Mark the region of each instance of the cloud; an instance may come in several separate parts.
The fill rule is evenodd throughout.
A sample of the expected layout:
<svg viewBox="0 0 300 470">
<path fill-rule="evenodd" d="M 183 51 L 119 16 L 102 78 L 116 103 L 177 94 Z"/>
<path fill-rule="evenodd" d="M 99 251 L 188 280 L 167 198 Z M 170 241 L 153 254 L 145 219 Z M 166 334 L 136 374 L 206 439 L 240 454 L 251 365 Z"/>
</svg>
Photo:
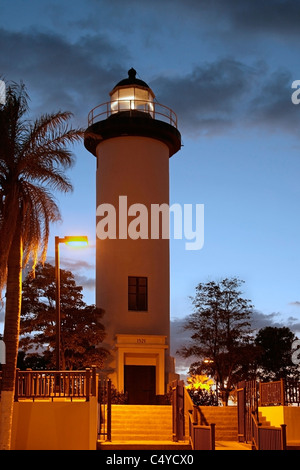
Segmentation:
<svg viewBox="0 0 300 470">
<path fill-rule="evenodd" d="M 251 67 L 240 61 L 228 58 L 224 58 L 217 61 L 203 64 L 184 76 L 171 77 L 159 76 L 150 84 L 157 92 L 160 101 L 175 110 L 178 115 L 180 128 L 190 136 L 213 135 L 226 132 L 235 128 L 247 129 L 255 127 L 260 130 L 263 125 L 266 131 L 289 133 L 299 136 L 300 113 L 296 106 L 292 104 L 291 97 L 293 91 L 291 85 L 293 80 L 290 72 L 286 69 L 270 71 L 267 65 L 261 61 Z"/>
<path fill-rule="evenodd" d="M 95 291 L 95 278 L 91 277 L 90 278 L 84 275 L 75 274 L 74 276 L 77 284 L 78 285 L 82 286 L 84 289 L 92 291 Z"/>
<path fill-rule="evenodd" d="M 79 259 L 80 260 L 64 257 L 60 261 L 61 268 L 72 272 L 74 276 L 77 285 L 82 287 L 87 290 L 91 291 L 95 291 L 95 276 L 88 276 L 81 271 L 86 272 L 95 271 L 95 264 L 87 261 Z M 46 261 L 54 266 L 55 262 L 54 257 L 48 256 Z"/>
<path fill-rule="evenodd" d="M 253 33 L 264 35 L 268 35 L 271 33 L 282 36 L 299 35 L 300 13 L 299 0 L 243 0 L 239 1 L 235 0 L 215 0 L 211 1 L 187 0 L 184 3 L 184 7 L 180 8 L 182 4 L 181 0 L 168 0 L 164 2 L 167 8 L 170 8 L 170 4 L 177 4 L 177 9 L 181 10 L 182 14 L 186 13 L 195 17 L 198 21 L 202 20 L 204 24 L 209 20 L 212 21 L 223 20 L 217 24 L 231 31 L 232 36 L 237 37 L 237 34 L 246 34 L 251 33 L 253 38 Z M 219 32 L 216 30 L 215 35 Z M 130 0 L 134 2 L 137 0 Z"/>
<path fill-rule="evenodd" d="M 85 126 L 87 114 L 91 108 L 103 101 L 108 101 L 110 88 L 124 75 L 124 68 L 122 68 L 122 58 L 126 58 L 126 50 L 121 44 L 117 48 L 102 34 L 82 37 L 73 42 L 69 42 L 61 35 L 37 31 L 15 32 L 8 31 L 2 28 L 0 32 L 0 43 L 6 45 L 0 57 L 0 69 L 4 75 L 5 80 L 18 82 L 22 80 L 28 88 L 34 107 L 33 111 L 37 114 L 55 111 L 59 109 L 71 111 Z"/>
<path fill-rule="evenodd" d="M 251 81 L 251 76 L 254 72 L 251 68 L 238 61 L 228 58 L 197 66 L 188 74 L 184 76 L 174 77 L 157 77 L 153 82 L 153 86 L 160 98 L 160 101 L 175 110 L 178 115 L 181 125 L 199 134 L 215 133 L 219 130 L 225 130 L 232 125 L 239 110 L 239 103 L 244 95 L 246 95 L 249 89 Z"/>
<path fill-rule="evenodd" d="M 193 358 L 191 357 L 185 359 L 176 354 L 177 350 L 187 345 L 190 341 L 190 331 L 184 330 L 185 319 L 177 319 L 179 318 L 171 320 L 170 325 L 170 336 L 171 340 L 170 349 L 171 356 L 175 358 L 175 365 L 176 373 L 180 374 L 182 379 L 186 378 L 191 363 L 193 362 Z"/>
<path fill-rule="evenodd" d="M 234 28 L 244 32 L 254 32 L 263 34 L 274 33 L 282 35 L 290 35 L 299 34 L 300 14 L 299 1 L 291 0 L 244 0 L 240 3 L 235 0 L 230 0 L 225 2 L 221 0 L 217 0 L 213 3 L 217 11 L 218 9 L 227 14 L 231 21 Z"/>
<path fill-rule="evenodd" d="M 257 94 L 252 100 L 249 107 L 248 114 L 249 122 L 256 126 L 264 125 L 273 131 L 280 129 L 299 135 L 300 113 L 300 109 L 292 103 L 291 98 L 293 90 L 291 86 L 293 79 L 290 72 L 283 69 L 275 71 L 262 80 L 257 90 Z"/>
<path fill-rule="evenodd" d="M 251 66 L 242 61 L 227 57 L 222 57 L 217 60 L 196 65 L 189 72 L 168 76 L 159 74 L 149 83 L 159 98 L 158 101 L 172 108 L 178 114 L 180 130 L 190 136 L 213 135 L 224 133 L 239 127 L 265 126 L 268 131 L 272 130 L 299 134 L 300 115 L 299 110 L 291 101 L 291 84 L 294 78 L 286 68 L 271 72 L 265 63 L 261 62 Z M 4 80 L 24 81 L 31 97 L 32 111 L 35 115 L 60 109 L 71 111 L 74 115 L 75 124 L 85 128 L 87 122 L 87 114 L 94 106 L 109 100 L 109 92 L 120 79 L 126 76 L 129 53 L 125 45 L 113 42 L 104 34 L 95 33 L 78 36 L 73 42 L 56 33 L 42 32 L 36 30 L 12 32 L 1 28 L 0 33 L 0 43 L 6 46 L 0 57 L 0 70 L 4 72 Z"/>
<path fill-rule="evenodd" d="M 280 319 L 280 314 L 278 313 L 264 314 L 258 310 L 254 310 L 253 313 L 251 320 L 251 326 L 254 330 L 254 334 L 259 330 L 268 326 L 276 327 L 280 327 L 283 326 Z"/>
<path fill-rule="evenodd" d="M 95 264 L 81 259 L 73 259 L 65 256 L 60 260 L 60 264 L 62 268 L 68 270 L 73 271 L 82 270 L 80 269 L 94 270 L 95 268 Z M 54 266 L 55 262 L 55 258 L 52 256 L 48 256 L 46 261 Z"/>
<path fill-rule="evenodd" d="M 188 345 L 191 341 L 191 331 L 184 329 L 185 318 L 174 318 L 170 323 L 171 348 L 170 349 L 171 355 L 176 359 L 176 372 L 180 374 L 184 378 L 186 377 L 191 363 L 197 360 L 197 358 L 191 357 L 185 359 L 176 354 L 176 351 L 183 347 Z M 300 323 L 298 318 L 291 317 L 283 320 L 280 313 L 276 312 L 269 314 L 264 314 L 258 310 L 254 310 L 251 320 L 251 325 L 255 336 L 259 330 L 268 326 L 280 328 L 283 327 L 287 327 L 296 334 L 300 334 Z M 300 302 L 296 302 L 292 303 L 300 307 Z"/>
</svg>

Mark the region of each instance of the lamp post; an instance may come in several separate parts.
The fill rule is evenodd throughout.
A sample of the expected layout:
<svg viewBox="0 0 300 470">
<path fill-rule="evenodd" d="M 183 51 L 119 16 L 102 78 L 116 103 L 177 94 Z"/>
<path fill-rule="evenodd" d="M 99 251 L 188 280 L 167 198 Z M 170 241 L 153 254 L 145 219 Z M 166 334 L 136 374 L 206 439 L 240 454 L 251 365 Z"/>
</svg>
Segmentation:
<svg viewBox="0 0 300 470">
<path fill-rule="evenodd" d="M 55 269 L 56 291 L 56 370 L 59 371 L 60 369 L 60 356 L 61 334 L 61 325 L 60 302 L 60 267 L 59 244 L 64 243 L 71 246 L 77 246 L 75 247 L 86 246 L 88 243 L 88 238 L 85 236 L 66 236 L 62 238 L 55 236 Z"/>
</svg>

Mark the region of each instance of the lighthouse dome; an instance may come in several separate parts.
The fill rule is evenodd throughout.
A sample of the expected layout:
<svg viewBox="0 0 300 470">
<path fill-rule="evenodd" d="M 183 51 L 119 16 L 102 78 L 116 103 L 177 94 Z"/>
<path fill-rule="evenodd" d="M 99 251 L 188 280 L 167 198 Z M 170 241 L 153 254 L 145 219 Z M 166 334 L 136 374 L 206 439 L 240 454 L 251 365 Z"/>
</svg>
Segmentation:
<svg viewBox="0 0 300 470">
<path fill-rule="evenodd" d="M 134 68 L 130 68 L 132 69 L 128 70 L 128 77 L 118 82 L 111 93 L 118 87 L 129 86 L 137 86 L 150 89 L 150 88 L 147 83 L 142 80 L 136 78 L 136 71 Z"/>
</svg>

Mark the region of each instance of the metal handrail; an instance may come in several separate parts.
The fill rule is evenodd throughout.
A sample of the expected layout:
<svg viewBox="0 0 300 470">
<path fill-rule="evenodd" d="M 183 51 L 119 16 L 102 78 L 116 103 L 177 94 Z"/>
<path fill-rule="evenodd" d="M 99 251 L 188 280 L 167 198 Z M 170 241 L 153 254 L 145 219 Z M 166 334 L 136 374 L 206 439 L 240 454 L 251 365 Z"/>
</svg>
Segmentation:
<svg viewBox="0 0 300 470">
<path fill-rule="evenodd" d="M 128 100 L 115 100 L 100 104 L 91 110 L 88 115 L 88 126 L 94 125 L 96 118 L 98 121 L 104 120 L 117 113 L 132 111 L 138 111 L 143 112 L 149 115 L 154 119 L 159 119 L 164 121 L 177 128 L 177 116 L 174 111 L 166 106 L 156 102 L 143 100 L 132 99 Z"/>
<path fill-rule="evenodd" d="M 90 396 L 96 396 L 96 368 L 93 366 L 81 371 L 71 371 L 29 370 L 23 371 L 16 369 L 15 394 L 15 401 L 22 399 L 30 399 L 32 400 L 44 398 L 44 399 L 67 398 L 71 399 L 76 398 L 82 398 L 89 402 Z M 0 398 L 1 396 L 1 387 L 0 389 Z M 0 377 L 1 380 L 1 372 Z"/>
</svg>

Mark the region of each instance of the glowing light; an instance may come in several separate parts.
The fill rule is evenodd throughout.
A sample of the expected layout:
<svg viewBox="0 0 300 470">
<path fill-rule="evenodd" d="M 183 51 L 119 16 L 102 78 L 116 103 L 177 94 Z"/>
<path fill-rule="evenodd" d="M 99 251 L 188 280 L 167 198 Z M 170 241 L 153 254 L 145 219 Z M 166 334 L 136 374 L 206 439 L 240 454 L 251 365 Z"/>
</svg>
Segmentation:
<svg viewBox="0 0 300 470">
<path fill-rule="evenodd" d="M 88 237 L 86 236 L 66 236 L 65 238 L 64 236 L 63 243 L 64 243 L 69 246 L 76 247 L 80 247 L 87 246 L 88 244 Z"/>
<path fill-rule="evenodd" d="M 144 112 L 153 112 L 154 109 L 153 100 L 154 97 L 150 89 L 149 90 L 135 86 L 129 86 L 127 87 L 121 87 L 119 88 L 111 94 L 111 108 L 112 112 L 117 112 L 127 110 L 131 110 L 135 109 L 140 110 Z"/>
<path fill-rule="evenodd" d="M 196 376 L 192 376 L 187 379 L 188 385 L 185 387 L 188 389 L 201 389 L 210 390 L 214 383 L 214 381 L 205 375 L 194 375 Z"/>
</svg>

